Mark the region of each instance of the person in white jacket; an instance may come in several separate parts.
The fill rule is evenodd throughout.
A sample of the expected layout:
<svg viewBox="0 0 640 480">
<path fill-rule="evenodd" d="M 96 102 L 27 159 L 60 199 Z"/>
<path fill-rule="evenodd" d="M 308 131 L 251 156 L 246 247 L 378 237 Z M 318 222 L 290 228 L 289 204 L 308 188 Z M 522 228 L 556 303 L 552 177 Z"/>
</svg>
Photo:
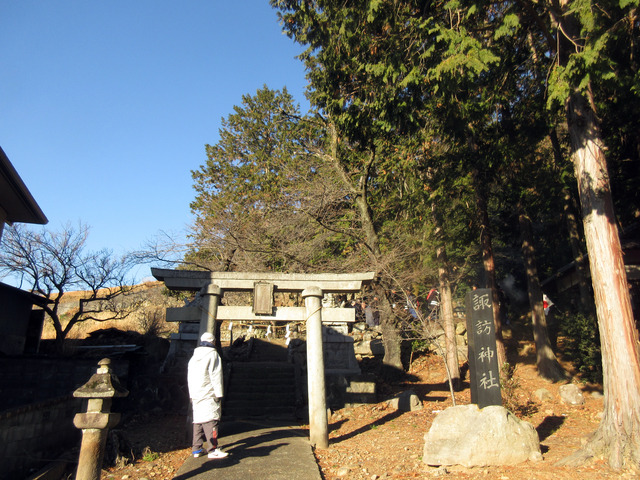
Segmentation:
<svg viewBox="0 0 640 480">
<path fill-rule="evenodd" d="M 214 346 L 214 336 L 206 331 L 200 338 L 200 344 L 195 350 L 188 364 L 188 389 L 192 404 L 193 418 L 193 436 L 192 451 L 194 458 L 205 454 L 203 447 L 205 440 L 209 442 L 210 448 L 207 453 L 208 458 L 217 459 L 225 457 L 229 454 L 218 448 L 218 429 L 221 413 L 221 402 L 223 395 L 223 377 L 222 362 Z"/>
</svg>

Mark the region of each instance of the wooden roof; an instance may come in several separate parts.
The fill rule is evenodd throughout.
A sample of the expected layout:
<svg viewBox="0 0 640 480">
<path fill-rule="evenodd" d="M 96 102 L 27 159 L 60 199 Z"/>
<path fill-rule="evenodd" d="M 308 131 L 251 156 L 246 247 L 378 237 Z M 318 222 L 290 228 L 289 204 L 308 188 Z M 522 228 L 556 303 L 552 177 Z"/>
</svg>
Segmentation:
<svg viewBox="0 0 640 480">
<path fill-rule="evenodd" d="M 46 224 L 48 220 L 32 196 L 15 169 L 2 149 L 0 147 L 0 207 L 6 214 L 5 222 L 12 224 L 16 222 L 38 224 Z"/>
</svg>

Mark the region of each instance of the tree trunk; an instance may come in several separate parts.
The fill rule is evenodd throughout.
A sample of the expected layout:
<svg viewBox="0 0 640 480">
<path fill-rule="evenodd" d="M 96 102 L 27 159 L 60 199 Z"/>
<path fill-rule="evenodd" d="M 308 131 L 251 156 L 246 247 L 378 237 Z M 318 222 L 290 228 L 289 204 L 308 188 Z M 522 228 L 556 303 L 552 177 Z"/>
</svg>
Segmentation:
<svg viewBox="0 0 640 480">
<path fill-rule="evenodd" d="M 61 355 L 64 353 L 65 341 L 66 337 L 64 333 L 59 333 L 61 334 L 57 334 L 54 340 L 53 344 L 53 348 L 56 354 Z"/>
<path fill-rule="evenodd" d="M 237 251 L 237 247 L 231 247 L 224 252 L 224 256 L 221 260 L 221 271 L 226 272 L 230 272 L 233 265 L 233 259 Z M 215 348 L 219 355 L 222 355 L 223 349 L 222 345 L 221 336 L 222 321 L 216 321 L 214 329 Z"/>
<path fill-rule="evenodd" d="M 495 271 L 495 264 L 492 247 L 492 240 L 489 227 L 489 219 L 485 194 L 479 178 L 479 173 L 477 169 L 474 169 L 473 174 L 474 187 L 476 194 L 477 207 L 480 219 L 480 236 L 483 264 L 486 277 L 486 288 L 490 288 L 492 292 L 493 311 L 496 340 L 497 359 L 500 367 L 507 362 L 506 353 L 502 331 L 502 323 L 500 313 L 500 303 L 498 293 Z"/>
<path fill-rule="evenodd" d="M 563 189 L 563 209 L 569 235 L 569 241 L 576 268 L 576 272 L 578 279 L 578 283 L 580 299 L 579 307 L 583 311 L 588 311 L 592 309 L 593 301 L 588 288 L 588 273 L 587 256 L 585 255 L 581 246 L 581 240 L 578 225 L 578 220 L 575 213 L 574 206 L 575 202 L 572 193 L 567 189 Z"/>
<path fill-rule="evenodd" d="M 451 286 L 450 286 L 448 266 L 445 247 L 442 246 L 437 249 L 437 256 L 439 263 L 440 314 L 444 329 L 445 337 L 446 363 L 448 376 L 453 390 L 459 390 L 461 384 L 457 345 L 455 335 L 455 326 L 453 312 Z"/>
<path fill-rule="evenodd" d="M 381 303 L 380 325 L 385 353 L 383 358 L 384 374 L 385 378 L 392 379 L 399 377 L 404 370 L 402 359 L 402 339 L 398 328 L 395 323 L 395 316 L 392 311 L 391 305 L 386 295 L 382 294 L 378 296 Z M 383 290 L 389 291 L 388 288 Z"/>
<path fill-rule="evenodd" d="M 368 202 L 368 182 L 371 169 L 375 160 L 375 152 L 371 150 L 369 159 L 362 169 L 356 185 L 354 185 L 348 171 L 340 160 L 338 152 L 338 145 L 339 141 L 336 129 L 334 123 L 328 122 L 327 127 L 331 135 L 330 156 L 332 167 L 342 182 L 346 190 L 350 192 L 355 198 L 355 204 L 358 210 L 366 245 L 369 251 L 376 257 L 380 256 L 379 237 L 373 221 L 371 209 Z"/>
<path fill-rule="evenodd" d="M 460 370 L 455 332 L 452 295 L 450 281 L 450 269 L 446 251 L 444 230 L 442 226 L 442 222 L 438 207 L 434 204 L 432 207 L 432 215 L 435 226 L 435 235 L 440 245 L 436 248 L 436 257 L 438 265 L 439 281 L 440 303 L 439 307 L 440 313 L 440 321 L 444 330 L 445 344 L 445 363 L 448 377 L 451 389 L 456 391 L 460 389 L 461 385 Z"/>
<path fill-rule="evenodd" d="M 586 312 L 593 303 L 588 288 L 588 273 L 586 263 L 586 257 L 581 246 L 581 240 L 576 212 L 574 197 L 569 189 L 570 188 L 564 187 L 562 193 L 564 218 L 566 223 L 569 241 L 576 268 L 580 298 L 580 309 Z M 563 157 L 555 128 L 552 128 L 549 135 L 554 154 L 554 161 L 556 168 L 559 172 L 562 170 Z"/>
<path fill-rule="evenodd" d="M 53 344 L 54 351 L 58 354 L 63 355 L 66 337 L 68 332 L 63 328 L 60 317 L 58 314 L 59 307 L 62 296 L 62 294 L 58 294 L 53 303 L 53 307 L 47 306 L 44 307 L 45 312 L 51 320 L 56 334 Z M 51 296 L 47 294 L 47 298 L 51 299 Z"/>
<path fill-rule="evenodd" d="M 576 90 L 569 95 L 566 105 L 567 121 L 572 148 L 572 157 L 579 194 L 600 338 L 603 367 L 604 405 L 603 417 L 597 430 L 580 450 L 562 462 L 566 465 L 579 465 L 591 458 L 605 456 L 611 468 L 618 469 L 628 466 L 636 468 L 640 462 L 640 357 L 638 332 L 634 322 L 620 241 L 615 219 L 603 143 L 592 101 L 588 102 L 583 93 Z M 557 25 L 558 37 L 558 65 L 565 67 L 572 53 L 581 51 L 585 39 L 582 35 L 577 17 L 571 13 L 572 3 L 567 0 L 548 2 L 549 12 Z"/>
<path fill-rule="evenodd" d="M 584 227 L 601 342 L 604 386 L 604 414 L 598 429 L 582 449 L 565 461 L 566 464 L 579 464 L 590 458 L 604 455 L 612 468 L 618 469 L 640 463 L 640 359 L 638 331 L 635 327 L 619 237 L 615 219 L 605 158 L 600 134 L 594 111 L 583 95 L 575 91 L 568 100 L 567 113 L 570 137 L 572 144 L 575 173 L 578 183 Z"/>
<path fill-rule="evenodd" d="M 367 186 L 371 168 L 375 160 L 375 152 L 371 150 L 369 158 L 358 178 L 357 185 L 354 185 L 348 171 L 341 162 L 338 153 L 338 145 L 339 141 L 335 125 L 329 121 L 327 127 L 331 135 L 331 152 L 330 157 L 333 169 L 341 180 L 346 189 L 354 195 L 356 207 L 358 211 L 367 248 L 376 262 L 380 260 L 379 236 L 373 221 L 371 209 L 368 202 L 368 191 Z M 395 322 L 395 318 L 386 295 L 382 291 L 378 296 L 382 303 L 380 314 L 380 325 L 382 332 L 385 351 L 383 362 L 389 371 L 402 371 L 403 367 L 401 356 L 401 337 Z"/>
<path fill-rule="evenodd" d="M 543 378 L 554 382 L 568 378 L 567 374 L 557 360 L 551 346 L 549 338 L 543 304 L 543 296 L 538 277 L 531 225 L 531 220 L 522 212 L 519 216 L 519 222 L 522 238 L 522 249 L 527 281 L 528 297 L 532 316 L 533 332 L 536 348 L 536 361 L 539 375 Z"/>
</svg>

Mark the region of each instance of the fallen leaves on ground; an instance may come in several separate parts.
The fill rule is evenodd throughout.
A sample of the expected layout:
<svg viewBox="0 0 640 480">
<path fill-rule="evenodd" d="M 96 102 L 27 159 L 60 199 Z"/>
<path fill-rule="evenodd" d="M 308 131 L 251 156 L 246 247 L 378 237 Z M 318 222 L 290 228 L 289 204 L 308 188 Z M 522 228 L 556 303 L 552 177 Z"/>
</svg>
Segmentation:
<svg viewBox="0 0 640 480">
<path fill-rule="evenodd" d="M 315 454 L 323 480 L 374 480 L 426 478 L 437 477 L 455 480 L 480 479 L 519 480 L 589 480 L 635 478 L 634 474 L 610 470 L 603 460 L 596 460 L 579 468 L 559 467 L 555 464 L 561 459 L 576 451 L 598 426 L 603 406 L 603 396 L 590 393 L 599 388 L 584 388 L 586 404 L 578 406 L 567 405 L 561 402 L 558 390 L 561 384 L 547 382 L 537 375 L 534 355 L 519 359 L 514 375 L 519 387 L 512 392 L 523 411 L 515 414 L 536 427 L 540 436 L 543 460 L 539 462 L 528 462 L 514 466 L 496 466 L 477 468 L 468 468 L 457 466 L 430 467 L 422 463 L 423 439 L 437 413 L 453 405 L 441 358 L 435 355 L 428 355 L 415 360 L 411 368 L 412 381 L 383 386 L 381 393 L 387 398 L 406 390 L 412 389 L 422 401 L 424 409 L 414 412 L 398 412 L 383 402 L 337 410 L 330 415 L 330 446 L 326 449 L 316 449 Z M 137 457 L 132 463 L 103 471 L 102 479 L 121 480 L 132 479 L 171 480 L 190 454 L 189 441 L 190 430 L 183 415 L 157 414 L 148 416 L 123 426 L 132 445 L 139 453 L 146 447 L 148 451 L 158 453 L 157 458 L 149 461 Z M 467 383 L 466 388 L 454 395 L 459 406 L 471 402 Z M 548 390 L 552 396 L 550 400 L 538 401 L 533 393 L 540 388 Z M 224 448 L 224 437 L 220 444 Z"/>
</svg>

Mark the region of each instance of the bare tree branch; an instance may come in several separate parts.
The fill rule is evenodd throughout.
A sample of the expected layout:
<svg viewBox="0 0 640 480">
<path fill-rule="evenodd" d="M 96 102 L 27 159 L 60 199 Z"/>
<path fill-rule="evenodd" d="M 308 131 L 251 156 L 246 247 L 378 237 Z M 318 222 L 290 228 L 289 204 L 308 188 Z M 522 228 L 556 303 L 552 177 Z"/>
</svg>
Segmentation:
<svg viewBox="0 0 640 480">
<path fill-rule="evenodd" d="M 6 230 L 0 250 L 0 276 L 14 275 L 20 278 L 20 286 L 26 283 L 31 291 L 51 300 L 43 308 L 51 320 L 56 332 L 56 348 L 61 350 L 66 336 L 77 323 L 89 320 L 123 319 L 130 313 L 132 305 L 123 300 L 133 291 L 132 281 L 127 278 L 133 260 L 128 256 L 117 258 L 108 249 L 95 252 L 84 252 L 90 228 L 80 223 L 77 227 L 67 224 L 60 231 L 40 230 L 31 230 L 22 225 L 16 225 Z M 86 292 L 85 296 L 78 300 L 78 308 L 67 322 L 58 310 L 66 294 L 74 290 Z"/>
</svg>

